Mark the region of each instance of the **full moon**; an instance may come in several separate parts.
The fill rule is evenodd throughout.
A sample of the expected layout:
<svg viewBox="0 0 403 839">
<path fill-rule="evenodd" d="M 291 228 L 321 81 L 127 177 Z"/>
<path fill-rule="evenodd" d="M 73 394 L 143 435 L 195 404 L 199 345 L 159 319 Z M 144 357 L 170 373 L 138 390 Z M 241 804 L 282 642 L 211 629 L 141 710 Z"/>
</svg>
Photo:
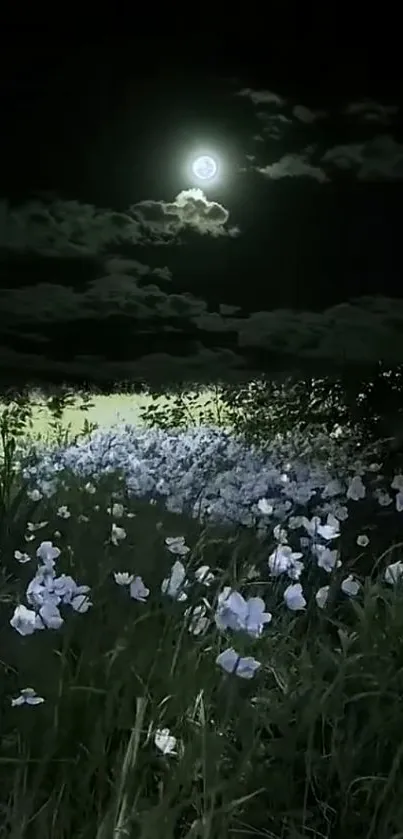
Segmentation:
<svg viewBox="0 0 403 839">
<path fill-rule="evenodd" d="M 217 164 L 213 157 L 207 155 L 203 155 L 195 159 L 192 165 L 192 169 L 193 173 L 198 179 L 203 180 L 210 180 L 214 178 L 217 172 Z"/>
</svg>

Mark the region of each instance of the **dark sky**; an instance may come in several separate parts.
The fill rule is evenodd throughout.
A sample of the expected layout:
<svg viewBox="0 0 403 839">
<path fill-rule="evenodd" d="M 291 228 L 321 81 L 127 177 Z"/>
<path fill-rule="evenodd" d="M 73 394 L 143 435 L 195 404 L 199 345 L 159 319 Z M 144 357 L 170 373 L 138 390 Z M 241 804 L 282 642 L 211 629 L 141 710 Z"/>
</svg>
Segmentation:
<svg viewBox="0 0 403 839">
<path fill-rule="evenodd" d="M 224 32 L 203 37 L 179 32 L 172 36 L 133 35 L 115 25 L 94 27 L 92 32 L 6 25 L 2 31 L 0 89 L 2 119 L 0 197 L 0 303 L 8 316 L 0 328 L 0 344 L 16 352 L 44 353 L 40 337 L 30 346 L 20 343 L 21 334 L 49 337 L 51 323 L 60 336 L 59 320 L 75 328 L 102 305 L 102 318 L 124 312 L 129 283 L 137 290 L 146 280 L 161 289 L 161 295 L 191 295 L 205 302 L 208 312 L 219 312 L 219 304 L 239 306 L 243 315 L 279 309 L 320 312 L 358 297 L 402 298 L 401 239 L 403 152 L 400 51 L 390 28 L 387 42 L 378 21 L 357 25 L 357 34 L 325 23 L 323 31 L 307 19 L 287 35 L 277 36 L 275 23 L 264 32 L 258 21 L 242 36 Z M 193 154 L 205 148 L 217 156 L 222 172 L 217 182 L 197 194 L 187 166 Z M 91 353 L 88 343 L 79 346 L 78 355 Z"/>
</svg>

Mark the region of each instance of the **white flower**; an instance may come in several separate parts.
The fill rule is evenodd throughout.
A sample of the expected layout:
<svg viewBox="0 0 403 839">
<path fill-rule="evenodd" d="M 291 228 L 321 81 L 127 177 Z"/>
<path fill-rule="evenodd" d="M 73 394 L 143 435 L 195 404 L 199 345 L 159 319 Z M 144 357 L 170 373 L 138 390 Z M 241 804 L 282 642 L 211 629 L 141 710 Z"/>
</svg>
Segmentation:
<svg viewBox="0 0 403 839">
<path fill-rule="evenodd" d="M 186 572 L 182 563 L 178 559 L 172 567 L 170 577 L 164 579 L 161 585 L 161 590 L 163 594 L 166 594 L 179 601 L 183 601 L 187 599 L 187 594 L 183 591 L 183 587 L 186 586 Z"/>
<path fill-rule="evenodd" d="M 215 621 L 218 628 L 223 630 L 230 629 L 237 631 L 243 630 L 253 637 L 260 637 L 263 632 L 264 625 L 271 622 L 272 618 L 271 613 L 265 611 L 265 603 L 260 597 L 252 597 L 245 600 L 241 594 L 232 590 L 226 586 L 219 596 L 215 616 Z"/>
<path fill-rule="evenodd" d="M 361 547 L 367 547 L 370 541 L 367 535 L 365 534 L 360 534 L 362 535 L 358 535 L 356 542 Z"/>
<path fill-rule="evenodd" d="M 315 597 L 318 607 L 322 609 L 327 605 L 329 590 L 329 585 L 320 588 L 316 593 Z"/>
<path fill-rule="evenodd" d="M 358 581 L 354 580 L 353 575 L 350 575 L 342 581 L 341 586 L 342 591 L 347 595 L 353 597 L 357 595 L 360 589 L 361 585 Z"/>
<path fill-rule="evenodd" d="M 169 728 L 165 728 L 163 729 L 157 729 L 154 736 L 154 742 L 157 747 L 163 754 L 168 755 L 176 755 L 175 749 L 177 742 L 176 738 L 170 734 Z"/>
<path fill-rule="evenodd" d="M 391 488 L 394 489 L 398 490 L 399 492 L 403 492 L 403 475 L 401 474 L 396 474 L 393 479 L 392 483 L 391 484 Z"/>
<path fill-rule="evenodd" d="M 327 522 L 326 525 L 321 525 L 321 524 L 317 526 L 317 531 L 320 536 L 327 541 L 329 541 L 339 537 L 340 535 L 340 523 L 338 519 L 330 513 L 327 518 Z"/>
<path fill-rule="evenodd" d="M 72 597 L 71 604 L 73 610 L 81 614 L 86 613 L 93 604 L 88 597 L 83 594 L 77 594 Z M 83 586 L 78 588 L 84 588 Z"/>
<path fill-rule="evenodd" d="M 96 487 L 90 482 L 89 482 L 85 484 L 84 489 L 88 494 L 94 494 L 96 491 Z"/>
<path fill-rule="evenodd" d="M 39 615 L 43 622 L 46 628 L 58 630 L 62 625 L 64 621 L 60 614 L 58 607 L 51 602 L 45 602 L 40 608 Z"/>
<path fill-rule="evenodd" d="M 66 604 L 73 605 L 73 599 L 80 595 L 87 594 L 90 590 L 87 585 L 78 586 L 75 580 L 69 575 L 62 574 L 62 575 L 54 579 L 53 584 L 53 591 L 60 596 Z"/>
<path fill-rule="evenodd" d="M 351 480 L 347 492 L 347 498 L 354 501 L 357 501 L 364 498 L 366 494 L 365 486 L 364 485 L 361 476 L 355 475 Z"/>
<path fill-rule="evenodd" d="M 25 688 L 20 691 L 20 695 L 15 699 L 12 699 L 11 702 L 12 707 L 21 706 L 27 704 L 32 706 L 41 704 L 45 701 L 44 698 L 36 694 L 35 690 L 32 688 Z"/>
<path fill-rule="evenodd" d="M 341 482 L 337 479 L 331 479 L 324 488 L 322 492 L 322 496 L 325 500 L 325 498 L 331 498 L 341 494 L 343 488 Z"/>
<path fill-rule="evenodd" d="M 33 606 L 40 608 L 45 602 L 52 603 L 56 606 L 60 603 L 61 599 L 58 593 L 55 593 L 54 578 L 48 573 L 43 573 L 39 570 L 36 575 L 29 583 L 26 590 L 26 595 L 28 603 Z"/>
<path fill-rule="evenodd" d="M 27 523 L 27 527 L 30 533 L 35 532 L 40 529 L 48 525 L 49 521 L 42 521 L 37 523 L 29 522 Z"/>
<path fill-rule="evenodd" d="M 396 510 L 398 512 L 403 512 L 403 491 L 399 491 L 396 496 L 395 498 Z"/>
<path fill-rule="evenodd" d="M 119 527 L 113 522 L 111 533 L 111 540 L 114 545 L 117 546 L 119 545 L 119 542 L 125 539 L 127 534 L 123 528 Z"/>
<path fill-rule="evenodd" d="M 387 583 L 392 585 L 397 583 L 403 575 L 403 562 L 398 561 L 389 565 L 388 565 L 385 571 L 384 578 Z"/>
<path fill-rule="evenodd" d="M 282 528 L 280 524 L 276 524 L 273 529 L 273 533 L 274 537 L 279 543 L 286 544 L 288 540 L 288 536 L 287 531 L 283 528 Z"/>
<path fill-rule="evenodd" d="M 284 592 L 284 600 L 287 606 L 290 610 L 295 611 L 305 609 L 306 605 L 306 601 L 304 597 L 301 584 L 295 582 L 295 584 L 288 586 Z"/>
<path fill-rule="evenodd" d="M 43 498 L 42 494 L 40 493 L 38 489 L 32 489 L 34 490 L 27 491 L 27 495 L 32 501 L 37 502 Z"/>
<path fill-rule="evenodd" d="M 214 574 L 210 572 L 209 566 L 203 565 L 196 569 L 194 573 L 196 580 L 200 583 L 208 586 L 215 580 Z"/>
<path fill-rule="evenodd" d="M 67 505 L 63 505 L 58 508 L 57 513 L 58 516 L 64 519 L 67 519 L 71 517 L 71 513 L 68 509 Z"/>
<path fill-rule="evenodd" d="M 56 559 L 60 556 L 61 552 L 59 548 L 53 546 L 53 543 L 50 541 L 43 541 L 37 550 L 36 553 L 37 558 L 41 560 L 44 564 L 46 566 L 50 568 L 54 567 Z"/>
<path fill-rule="evenodd" d="M 288 576 L 291 580 L 295 581 L 299 580 L 304 569 L 304 563 L 298 560 L 294 560 L 290 565 L 287 571 Z"/>
<path fill-rule="evenodd" d="M 339 521 L 346 521 L 348 518 L 349 512 L 348 514 L 348 509 L 346 506 L 342 505 L 336 505 L 333 509 L 333 513 L 338 520 L 339 518 Z"/>
<path fill-rule="evenodd" d="M 115 518 L 122 518 L 124 514 L 124 506 L 120 503 L 115 502 L 112 506 L 112 508 L 108 507 L 107 510 L 108 514 L 112 515 Z"/>
<path fill-rule="evenodd" d="M 134 578 L 134 574 L 128 574 L 130 573 L 126 571 L 124 572 L 114 572 L 114 575 L 115 581 L 118 585 L 122 586 L 131 584 Z"/>
<path fill-rule="evenodd" d="M 19 563 L 24 564 L 30 561 L 31 561 L 31 557 L 26 553 L 22 553 L 18 550 L 17 549 L 14 553 L 14 557 Z"/>
<path fill-rule="evenodd" d="M 10 621 L 10 624 L 20 635 L 25 636 L 33 634 L 36 628 L 36 613 L 32 610 L 27 609 L 22 603 L 15 608 L 14 614 Z"/>
<path fill-rule="evenodd" d="M 261 663 L 252 657 L 241 657 L 233 648 L 229 648 L 217 656 L 216 662 L 226 673 L 234 674 L 243 679 L 252 679 L 256 671 L 261 667 Z"/>
<path fill-rule="evenodd" d="M 293 573 L 299 575 L 303 569 L 303 564 L 298 561 L 304 556 L 301 552 L 293 552 L 291 547 L 287 545 L 279 545 L 275 551 L 270 556 L 268 560 L 268 565 L 270 570 L 271 576 L 277 577 L 286 572 L 290 573 L 290 568 Z"/>
<path fill-rule="evenodd" d="M 91 519 L 87 516 L 83 514 L 79 514 L 77 518 L 77 521 L 80 523 L 88 523 L 90 520 Z"/>
<path fill-rule="evenodd" d="M 303 517 L 301 516 L 291 516 L 288 521 L 288 527 L 293 530 L 298 528 L 302 526 L 303 522 Z"/>
<path fill-rule="evenodd" d="M 257 503 L 258 508 L 261 513 L 265 515 L 271 515 L 273 512 L 273 507 L 266 498 L 261 498 Z"/>
<path fill-rule="evenodd" d="M 306 516 L 302 516 L 302 523 L 305 529 L 309 535 L 313 538 L 317 535 L 317 527 L 321 525 L 321 520 L 319 516 L 314 516 L 310 521 Z"/>
<path fill-rule="evenodd" d="M 207 628 L 209 624 L 209 619 L 206 615 L 206 608 L 202 605 L 197 605 L 197 606 L 188 608 L 185 612 L 185 617 L 188 618 L 188 630 L 195 635 L 202 634 Z"/>
<path fill-rule="evenodd" d="M 388 493 L 384 491 L 380 490 L 375 493 L 373 493 L 377 496 L 379 505 L 384 507 L 389 506 L 392 502 L 393 500 L 389 493 Z"/>
<path fill-rule="evenodd" d="M 132 598 L 141 602 L 145 602 L 151 591 L 145 586 L 141 576 L 136 576 L 133 580 L 130 585 L 130 595 Z"/>
<path fill-rule="evenodd" d="M 331 573 L 335 567 L 340 567 L 341 563 L 338 558 L 338 550 L 331 550 L 327 547 L 317 544 L 312 547 L 312 552 L 317 556 L 318 566 L 324 570 L 328 573 Z"/>
<path fill-rule="evenodd" d="M 246 575 L 246 579 L 249 580 L 260 578 L 260 573 L 256 567 L 257 566 L 251 566 L 248 571 Z"/>
<path fill-rule="evenodd" d="M 181 556 L 185 556 L 190 551 L 190 547 L 185 544 L 185 537 L 181 536 L 176 537 L 166 537 L 165 543 L 169 551 L 174 554 Z"/>
</svg>

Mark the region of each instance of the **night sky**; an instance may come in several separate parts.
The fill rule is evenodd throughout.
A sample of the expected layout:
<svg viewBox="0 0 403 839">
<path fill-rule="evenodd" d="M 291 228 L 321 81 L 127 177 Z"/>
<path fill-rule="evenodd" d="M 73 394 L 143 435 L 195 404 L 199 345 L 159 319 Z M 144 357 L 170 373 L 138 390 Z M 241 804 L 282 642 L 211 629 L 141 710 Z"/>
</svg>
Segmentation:
<svg viewBox="0 0 403 839">
<path fill-rule="evenodd" d="M 87 374 L 101 357 L 107 364 L 156 353 L 182 355 L 220 347 L 237 354 L 238 348 L 257 344 L 280 353 L 285 347 L 284 333 L 292 334 L 293 352 L 328 358 L 329 324 L 341 317 L 336 343 L 340 353 L 350 352 L 353 304 L 360 335 L 357 356 L 370 341 L 367 322 L 377 330 L 376 352 L 387 353 L 392 342 L 387 329 L 403 330 L 401 231 L 403 136 L 399 51 L 389 40 L 387 49 L 374 24 L 370 34 L 345 44 L 307 29 L 282 40 L 260 34 L 254 50 L 228 37 L 141 36 L 101 27 L 90 36 L 51 36 L 39 27 L 32 33 L 7 26 L 2 34 L 0 91 L 2 115 L 0 201 L 0 368 L 42 370 L 84 365 Z M 191 162 L 203 150 L 218 162 L 219 175 L 213 183 L 199 183 L 191 174 Z M 301 321 L 308 325 L 308 340 L 296 338 Z"/>
</svg>

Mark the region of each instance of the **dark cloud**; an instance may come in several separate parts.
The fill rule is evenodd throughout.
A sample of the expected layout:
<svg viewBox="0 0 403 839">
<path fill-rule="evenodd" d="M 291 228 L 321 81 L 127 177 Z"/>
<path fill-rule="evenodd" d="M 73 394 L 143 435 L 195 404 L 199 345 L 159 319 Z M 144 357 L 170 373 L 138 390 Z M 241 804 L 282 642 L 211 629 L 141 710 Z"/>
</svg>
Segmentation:
<svg viewBox="0 0 403 839">
<path fill-rule="evenodd" d="M 68 363 L 48 355 L 18 352 L 9 347 L 0 347 L 0 370 L 30 371 L 31 377 L 38 373 L 88 377 L 92 381 L 110 379 L 117 381 L 142 377 L 150 383 L 160 382 L 164 384 L 174 380 L 217 381 L 222 377 L 228 382 L 231 373 L 248 377 L 262 368 L 256 361 L 264 351 L 269 359 L 274 357 L 277 369 L 289 369 L 290 360 L 293 365 L 344 365 L 347 358 L 349 365 L 372 365 L 380 360 L 387 364 L 401 363 L 403 356 L 403 301 L 385 298 L 362 298 L 329 308 L 321 313 L 288 309 L 256 312 L 242 317 L 226 317 L 222 309 L 220 314 L 207 312 L 202 302 L 187 296 L 187 311 L 184 295 L 172 295 L 165 302 L 168 309 L 163 313 L 171 316 L 177 306 L 200 331 L 192 331 L 191 350 L 187 355 L 180 351 L 188 338 L 181 328 L 164 323 L 162 333 L 171 333 L 175 341 L 172 353 L 151 351 L 145 355 L 139 344 L 131 359 L 114 360 L 98 353 L 86 354 L 74 343 Z M 103 294 L 108 298 L 110 287 L 101 280 L 98 286 L 98 301 Z M 136 334 L 149 334 L 148 329 L 141 329 L 141 317 L 137 321 Z M 199 315 L 195 313 L 199 305 Z"/>
<path fill-rule="evenodd" d="M 349 103 L 343 110 L 344 115 L 355 118 L 359 121 L 380 123 L 384 125 L 390 125 L 399 112 L 399 106 L 395 105 L 384 105 L 378 102 L 371 100 L 364 100 L 362 101 Z"/>
<path fill-rule="evenodd" d="M 48 203 L 36 200 L 11 208 L 6 201 L 0 201 L 0 247 L 19 252 L 30 251 L 47 256 L 93 256 L 119 245 L 162 245 L 170 243 L 184 230 L 190 229 L 203 235 L 220 236 L 235 236 L 236 228 L 227 229 L 229 213 L 222 205 L 208 200 L 201 190 L 187 190 L 180 193 L 173 202 L 153 201 L 141 201 L 125 212 L 102 209 L 75 201 L 54 200 Z"/>
<path fill-rule="evenodd" d="M 403 176 L 403 144 L 398 142 L 391 135 L 379 135 L 367 143 L 349 144 L 336 146 L 326 152 L 321 159 L 326 168 L 330 163 L 337 168 L 352 171 L 359 180 L 401 180 Z"/>
<path fill-rule="evenodd" d="M 167 353 L 152 353 L 134 360 L 124 361 L 112 361 L 105 356 L 95 355 L 76 355 L 69 361 L 68 376 L 89 380 L 94 384 L 101 384 L 108 380 L 118 383 L 127 380 L 132 382 L 137 379 L 146 380 L 149 386 L 165 386 L 173 382 L 207 382 L 224 380 L 228 382 L 232 378 L 236 381 L 250 379 L 250 371 L 245 369 L 245 360 L 242 355 L 224 348 L 209 349 L 200 345 L 196 352 L 185 357 L 171 355 Z M 7 347 L 0 347 L 0 376 L 3 370 L 21 371 L 24 376 L 29 369 L 31 377 L 45 375 L 49 377 L 66 375 L 66 362 L 51 360 L 48 356 L 15 352 Z"/>
<path fill-rule="evenodd" d="M 48 204 L 38 201 L 30 201 L 25 204 L 12 208 L 4 201 L 0 202 L 0 247 L 16 251 L 28 250 L 50 256 L 58 255 L 63 256 L 95 255 L 115 243 L 127 242 L 131 244 L 140 244 L 143 238 L 141 228 L 137 220 L 125 213 L 96 208 L 95 206 L 74 201 L 56 200 Z"/>
<path fill-rule="evenodd" d="M 173 318 L 199 315 L 206 310 L 206 304 L 188 292 L 181 295 L 167 293 L 159 288 L 158 284 L 149 282 L 143 286 L 144 277 L 166 280 L 170 276 L 167 268 L 151 269 L 134 260 L 128 260 L 113 257 L 105 260 L 106 273 L 87 283 L 83 290 L 77 291 L 71 287 L 54 283 L 39 283 L 34 286 L 23 286 L 19 288 L 0 288 L 0 308 L 9 325 L 13 323 L 23 321 L 27 328 L 35 324 L 76 322 L 91 319 L 98 320 L 108 318 L 116 314 L 132 315 L 137 321 L 152 318 Z"/>
<path fill-rule="evenodd" d="M 254 91 L 248 88 L 240 91 L 238 95 L 248 98 L 256 107 L 256 116 L 261 129 L 252 137 L 257 146 L 257 162 L 249 160 L 249 168 L 253 168 L 267 178 L 278 180 L 284 178 L 310 177 L 323 184 L 343 173 L 363 181 L 381 180 L 396 181 L 403 178 L 403 145 L 391 134 L 380 133 L 385 126 L 392 128 L 396 125 L 399 114 L 399 106 L 395 104 L 386 104 L 372 100 L 357 101 L 324 109 L 311 108 L 303 104 L 289 101 L 270 91 Z M 282 147 L 282 154 L 278 157 L 278 149 L 273 149 L 272 140 Z M 329 143 L 330 137 L 339 138 L 339 142 Z M 351 137 L 355 133 L 356 139 Z"/>
<path fill-rule="evenodd" d="M 319 120 L 325 119 L 327 115 L 326 111 L 314 111 L 302 105 L 297 105 L 292 108 L 292 113 L 294 117 L 302 122 L 307 124 L 311 124 Z"/>
</svg>

